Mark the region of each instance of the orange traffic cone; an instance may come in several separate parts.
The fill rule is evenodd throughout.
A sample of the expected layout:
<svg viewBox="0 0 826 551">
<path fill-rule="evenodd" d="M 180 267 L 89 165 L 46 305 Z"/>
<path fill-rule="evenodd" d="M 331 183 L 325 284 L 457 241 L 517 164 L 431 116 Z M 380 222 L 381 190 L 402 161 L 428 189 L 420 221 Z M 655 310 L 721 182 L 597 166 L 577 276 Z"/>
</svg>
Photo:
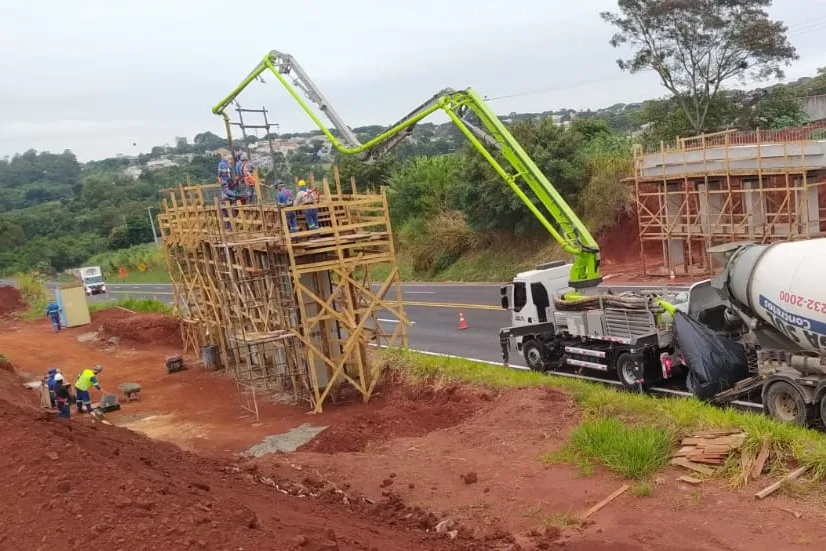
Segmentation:
<svg viewBox="0 0 826 551">
<path fill-rule="evenodd" d="M 458 328 L 459 330 L 463 330 L 468 328 L 468 325 L 461 311 L 459 313 L 459 323 Z"/>
</svg>

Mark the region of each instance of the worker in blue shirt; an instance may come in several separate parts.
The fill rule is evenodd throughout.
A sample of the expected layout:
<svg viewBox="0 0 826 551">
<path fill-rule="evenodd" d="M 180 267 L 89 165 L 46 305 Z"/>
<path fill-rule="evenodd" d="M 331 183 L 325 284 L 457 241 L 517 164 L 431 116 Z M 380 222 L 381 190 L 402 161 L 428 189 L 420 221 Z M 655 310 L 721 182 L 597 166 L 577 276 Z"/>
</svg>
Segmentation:
<svg viewBox="0 0 826 551">
<path fill-rule="evenodd" d="M 242 173 L 242 157 L 243 153 L 240 151 L 236 152 L 235 173 L 235 180 L 236 186 L 241 179 Z"/>
<path fill-rule="evenodd" d="M 46 315 L 50 320 L 55 331 L 55 332 L 59 332 L 61 329 L 61 322 L 60 318 L 61 308 L 55 303 L 54 299 L 50 299 L 50 300 L 46 308 Z"/>
<path fill-rule="evenodd" d="M 279 180 L 277 184 L 278 190 L 276 199 L 279 207 L 293 206 L 293 199 L 291 191 L 287 188 L 283 182 Z M 290 233 L 298 232 L 298 225 L 295 211 L 288 211 L 286 214 Z"/>
<path fill-rule="evenodd" d="M 51 405 L 52 409 L 56 407 L 56 401 L 54 389 L 55 385 L 55 377 L 59 372 L 56 368 L 51 368 L 48 372 L 48 376 L 46 381 L 49 393 Z"/>
<path fill-rule="evenodd" d="M 66 383 L 62 374 L 58 372 L 55 377 L 55 385 L 54 389 L 56 404 L 59 411 L 59 417 L 67 419 L 71 418 L 71 409 L 70 405 L 72 398 L 69 387 Z"/>
<path fill-rule="evenodd" d="M 221 202 L 231 199 L 230 193 L 235 193 L 230 190 L 232 183 L 232 171 L 229 158 L 225 156 L 218 162 L 218 175 L 221 191 Z"/>
</svg>

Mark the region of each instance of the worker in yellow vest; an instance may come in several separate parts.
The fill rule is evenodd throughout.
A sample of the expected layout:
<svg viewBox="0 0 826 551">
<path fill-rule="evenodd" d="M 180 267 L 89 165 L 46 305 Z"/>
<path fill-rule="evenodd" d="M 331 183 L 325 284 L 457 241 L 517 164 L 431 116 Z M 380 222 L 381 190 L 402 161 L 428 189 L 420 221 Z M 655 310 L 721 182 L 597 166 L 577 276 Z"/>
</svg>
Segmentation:
<svg viewBox="0 0 826 551">
<path fill-rule="evenodd" d="M 103 392 L 98 380 L 98 375 L 102 372 L 102 368 L 99 364 L 92 369 L 86 369 L 79 375 L 75 384 L 76 403 L 78 413 L 83 413 L 83 405 L 85 404 L 89 413 L 92 413 L 91 398 L 89 391 L 93 385 L 99 392 Z"/>
</svg>

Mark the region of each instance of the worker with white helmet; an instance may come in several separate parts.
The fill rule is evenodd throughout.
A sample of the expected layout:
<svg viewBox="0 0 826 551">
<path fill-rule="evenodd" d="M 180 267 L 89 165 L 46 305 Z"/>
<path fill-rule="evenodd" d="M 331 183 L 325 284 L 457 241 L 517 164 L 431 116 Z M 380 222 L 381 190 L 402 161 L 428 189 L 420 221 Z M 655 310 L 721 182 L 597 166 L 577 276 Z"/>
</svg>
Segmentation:
<svg viewBox="0 0 826 551">
<path fill-rule="evenodd" d="M 63 374 L 59 372 L 54 375 L 54 391 L 57 408 L 59 412 L 59 417 L 69 419 L 71 415 L 71 409 L 70 405 L 71 401 L 71 395 L 69 387 L 65 382 Z"/>
<path fill-rule="evenodd" d="M 97 365 L 92 369 L 86 369 L 81 372 L 75 384 L 76 398 L 76 402 L 78 413 L 83 413 L 83 405 L 85 404 L 89 413 L 92 413 L 90 389 L 93 385 L 99 392 L 103 392 L 98 380 L 98 376 L 102 371 L 102 366 Z"/>
</svg>

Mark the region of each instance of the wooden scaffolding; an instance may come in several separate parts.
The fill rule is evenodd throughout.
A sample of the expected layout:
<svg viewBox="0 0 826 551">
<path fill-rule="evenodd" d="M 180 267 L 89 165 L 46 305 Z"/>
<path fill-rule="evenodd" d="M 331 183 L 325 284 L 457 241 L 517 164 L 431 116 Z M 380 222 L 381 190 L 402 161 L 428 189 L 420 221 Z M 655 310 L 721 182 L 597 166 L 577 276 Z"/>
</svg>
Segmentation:
<svg viewBox="0 0 826 551">
<path fill-rule="evenodd" d="M 403 307 L 401 288 L 385 194 L 359 194 L 354 181 L 351 194 L 343 194 L 337 170 L 334 193 L 324 179 L 318 203 L 313 205 L 281 207 L 264 199 L 241 204 L 219 203 L 219 185 L 188 185 L 164 191 L 159 221 L 174 293 L 175 310 L 181 319 L 185 351 L 199 353 L 203 347 L 216 346 L 223 364 L 236 380 L 241 406 L 258 416 L 258 398 L 262 393 L 284 395 L 309 402 L 317 414 L 328 398 L 336 399 L 343 382 L 352 386 L 368 401 L 379 378 L 379 366 L 369 360 L 367 346 L 406 346 L 407 319 Z M 319 229 L 306 230 L 305 210 L 317 208 Z M 287 220 L 294 212 L 300 225 L 298 232 L 289 232 Z M 379 320 L 380 310 L 393 319 L 391 324 Z M 262 199 L 261 186 L 256 182 L 254 197 Z"/>
<path fill-rule="evenodd" d="M 826 181 L 826 124 L 819 123 L 809 127 L 771 131 L 734 132 L 729 131 L 680 139 L 672 146 L 661 144 L 658 150 L 645 152 L 639 145 L 635 150 L 635 172 L 633 180 L 641 253 L 644 274 L 661 276 L 670 274 L 694 276 L 711 274 L 717 269 L 707 251 L 709 247 L 726 242 L 747 241 L 766 243 L 781 240 L 804 239 L 826 235 L 826 198 L 823 185 Z"/>
</svg>

